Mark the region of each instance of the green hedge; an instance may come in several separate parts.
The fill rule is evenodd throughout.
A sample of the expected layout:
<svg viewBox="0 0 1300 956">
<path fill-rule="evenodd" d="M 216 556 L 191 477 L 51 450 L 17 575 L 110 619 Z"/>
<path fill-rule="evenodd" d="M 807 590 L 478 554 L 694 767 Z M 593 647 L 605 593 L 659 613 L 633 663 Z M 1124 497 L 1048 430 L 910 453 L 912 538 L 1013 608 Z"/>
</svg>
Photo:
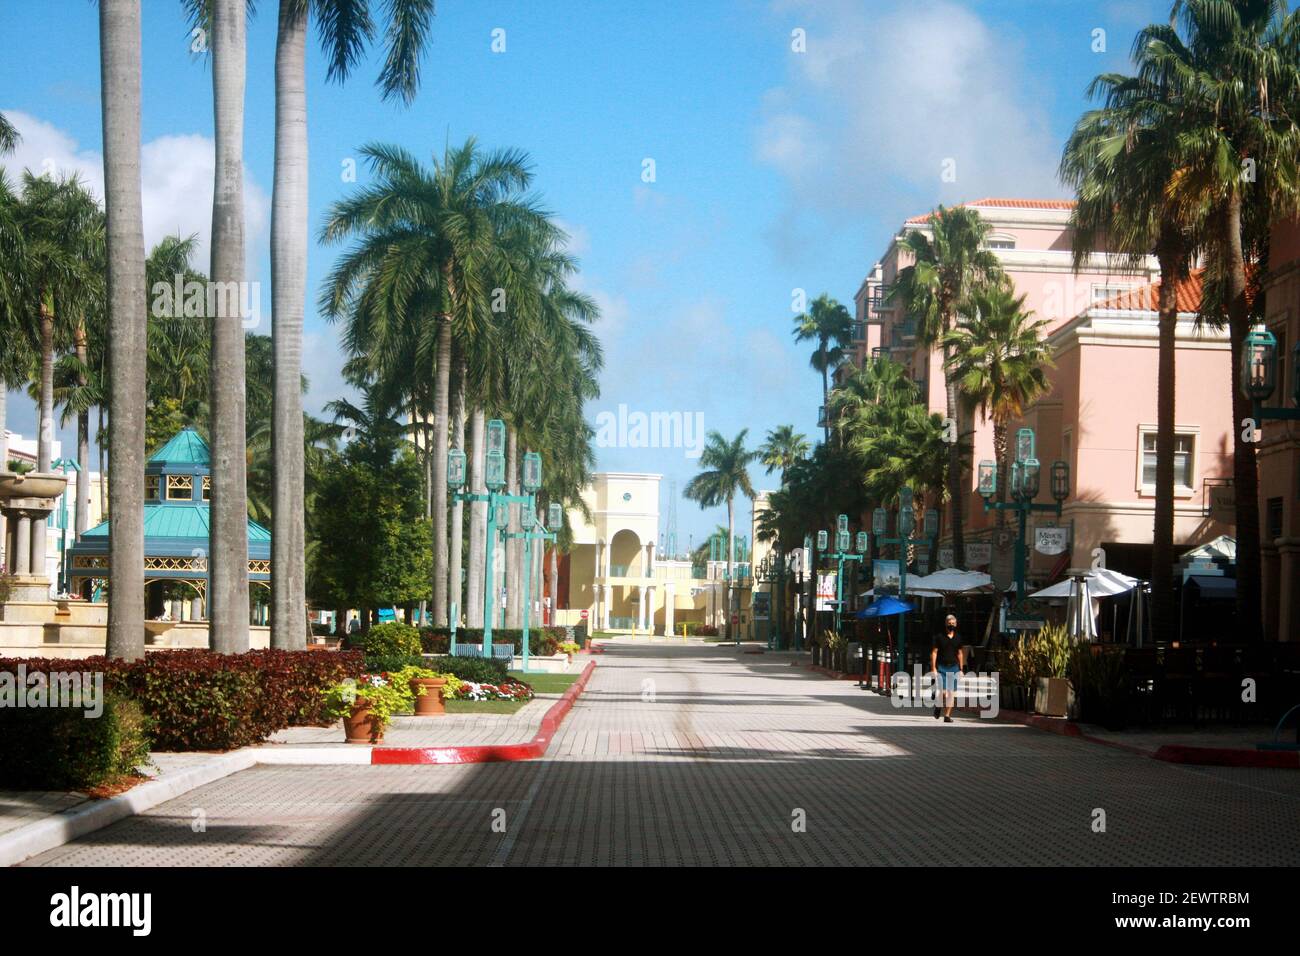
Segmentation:
<svg viewBox="0 0 1300 956">
<path fill-rule="evenodd" d="M 91 718 L 84 709 L 68 707 L 0 708 L 0 788 L 54 790 L 87 790 L 128 774 L 148 761 L 149 745 L 147 722 L 139 704 L 114 692 L 105 692 L 102 714 Z M 73 662 L 64 661 L 64 671 Z"/>
<path fill-rule="evenodd" d="M 420 632 L 414 626 L 399 622 L 386 622 L 371 627 L 364 637 L 364 649 L 367 656 L 417 655 L 422 652 Z"/>
<path fill-rule="evenodd" d="M 565 639 L 565 629 L 558 627 L 529 627 L 529 654 L 547 656 L 555 654 L 559 643 Z M 450 630 L 446 628 L 425 628 L 420 631 L 420 638 L 424 653 L 447 654 L 450 648 Z M 516 654 L 522 653 L 523 641 L 522 629 L 493 628 L 492 637 L 494 645 L 512 645 Z M 457 643 L 481 644 L 483 640 L 483 630 L 479 628 L 458 628 L 456 633 Z"/>
<path fill-rule="evenodd" d="M 431 658 L 424 658 L 424 666 L 441 673 L 451 673 L 461 680 L 479 683 L 498 683 L 506 679 L 508 671 L 507 663 L 502 660 L 462 657 L 442 656 Z"/>
<path fill-rule="evenodd" d="M 274 732 L 291 726 L 329 724 L 320 691 L 346 678 L 359 676 L 365 668 L 362 654 L 345 652 L 265 650 L 230 656 L 189 649 L 152 652 L 139 661 L 126 662 L 99 657 L 76 661 L 42 659 L 0 660 L 0 670 L 15 673 L 21 664 L 27 673 L 75 670 L 104 673 L 105 689 L 136 702 L 148 720 L 150 749 L 164 751 L 230 750 L 264 740 Z"/>
</svg>

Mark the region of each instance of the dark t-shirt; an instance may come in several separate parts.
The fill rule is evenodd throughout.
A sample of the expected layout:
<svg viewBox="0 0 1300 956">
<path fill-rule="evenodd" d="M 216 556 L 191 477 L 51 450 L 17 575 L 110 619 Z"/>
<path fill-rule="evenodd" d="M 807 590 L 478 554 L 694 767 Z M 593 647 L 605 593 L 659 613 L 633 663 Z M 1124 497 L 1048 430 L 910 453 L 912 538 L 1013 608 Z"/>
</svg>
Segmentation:
<svg viewBox="0 0 1300 956">
<path fill-rule="evenodd" d="M 932 650 L 937 649 L 937 666 L 944 667 L 957 667 L 959 662 L 958 657 L 958 652 L 962 645 L 962 640 L 955 631 L 950 637 L 946 632 L 941 632 L 935 635 L 932 641 Z"/>
</svg>

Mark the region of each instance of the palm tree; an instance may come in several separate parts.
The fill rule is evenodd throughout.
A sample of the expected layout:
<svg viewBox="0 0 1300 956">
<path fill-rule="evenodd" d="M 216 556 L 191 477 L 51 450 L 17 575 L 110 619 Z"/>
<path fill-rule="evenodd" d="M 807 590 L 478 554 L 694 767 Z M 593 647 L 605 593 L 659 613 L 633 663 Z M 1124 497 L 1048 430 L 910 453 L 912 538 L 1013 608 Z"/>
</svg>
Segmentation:
<svg viewBox="0 0 1300 956">
<path fill-rule="evenodd" d="M 280 0 L 275 69 L 276 118 L 271 231 L 271 276 L 275 362 L 275 397 L 272 433 L 274 463 L 272 523 L 272 646 L 291 649 L 303 647 L 306 639 L 304 452 L 301 376 L 302 325 L 305 306 L 308 224 L 306 85 L 306 37 L 309 17 L 314 15 L 329 64 L 327 78 L 344 81 L 375 30 L 367 0 Z M 425 0 L 400 0 L 387 5 L 386 60 L 379 82 L 384 100 L 397 96 L 409 103 L 418 85 L 419 61 L 434 6 Z"/>
<path fill-rule="evenodd" d="M 1267 228 L 1271 222 L 1294 215 L 1300 206 L 1300 124 L 1300 11 L 1289 13 L 1281 0 L 1175 0 L 1169 25 L 1152 25 L 1140 32 L 1134 48 L 1139 78 L 1153 84 L 1166 83 L 1172 88 L 1185 117 L 1176 143 L 1178 171 L 1170 191 L 1185 203 L 1199 203 L 1207 218 L 1207 278 L 1200 312 L 1213 322 L 1226 313 L 1232 352 L 1232 384 L 1237 552 L 1237 628 L 1248 640 L 1261 637 L 1261 555 L 1256 450 L 1239 425 L 1254 413 L 1241 389 L 1240 368 L 1245 339 L 1255 319 L 1247 276 L 1247 259 L 1257 273 L 1267 269 Z M 1259 172 L 1249 176 L 1247 163 Z"/>
<path fill-rule="evenodd" d="M 806 437 L 800 433 L 795 432 L 793 426 L 786 424 L 770 430 L 763 445 L 758 450 L 759 459 L 765 467 L 768 474 L 780 468 L 782 476 L 782 485 L 784 485 L 789 468 L 797 461 L 805 457 L 811 449 Z"/>
<path fill-rule="evenodd" d="M 3 113 L 0 113 L 0 155 L 11 152 L 15 149 L 21 138 L 17 131 L 10 121 L 5 117 Z"/>
<path fill-rule="evenodd" d="M 828 403 L 829 389 L 829 372 L 844 360 L 846 351 L 852 339 L 852 320 L 847 308 L 826 294 L 822 294 L 813 301 L 808 311 L 794 317 L 794 337 L 796 342 L 815 341 L 818 345 L 810 359 L 810 366 L 821 374 L 823 390 L 823 407 L 827 416 L 824 427 L 824 439 L 829 442 L 830 428 Z"/>
<path fill-rule="evenodd" d="M 507 302 L 528 298 L 529 271 L 520 268 L 517 248 L 540 249 L 559 235 L 543 210 L 525 193 L 533 179 L 527 155 L 518 150 L 481 151 L 472 137 L 462 147 L 450 148 L 428 168 L 400 147 L 372 144 L 362 148 L 375 182 L 332 206 L 320 238 L 330 244 L 355 234 L 359 239 L 332 270 L 321 299 L 327 318 L 350 317 L 346 341 L 354 355 L 367 355 L 380 377 L 410 354 L 437 376 L 434 394 L 433 479 L 434 551 L 433 614 L 436 625 L 447 623 L 447 450 L 453 336 L 467 348 L 471 382 L 476 382 L 475 364 L 487 361 L 492 345 L 490 300 L 495 289 L 503 289 Z M 474 462 L 481 457 L 484 395 L 469 393 L 475 404 L 472 439 Z M 472 526 L 470 582 L 481 576 L 484 553 Z M 470 510 L 475 526 L 487 517 L 475 507 Z M 472 615 L 475 602 L 471 593 L 468 608 Z"/>
<path fill-rule="evenodd" d="M 1100 244 L 1132 267 L 1144 256 L 1155 253 L 1162 273 L 1158 299 L 1157 458 L 1151 575 L 1153 624 L 1157 640 L 1168 641 L 1177 637 L 1177 610 L 1170 571 L 1174 564 L 1175 361 L 1177 344 L 1177 286 L 1188 274 L 1201 226 L 1199 213 L 1171 191 L 1179 170 L 1173 158 L 1178 139 L 1186 124 L 1185 112 L 1169 83 L 1105 73 L 1091 83 L 1088 94 L 1103 101 L 1102 107 L 1085 114 L 1078 122 L 1065 148 L 1060 168 L 1062 179 L 1076 190 L 1078 199 L 1071 218 L 1075 270 L 1082 269 Z"/>
<path fill-rule="evenodd" d="M 908 231 L 899 244 L 914 263 L 899 271 L 889 299 L 901 302 L 908 315 L 917 320 L 917 339 L 929 349 L 943 342 L 944 335 L 954 327 L 959 309 L 974 288 L 992 282 L 1001 272 L 997 256 L 985 247 L 990 227 L 980 216 L 977 210 L 967 207 L 944 208 L 941 204 L 928 220 L 930 234 L 917 230 Z M 954 561 L 958 567 L 965 567 L 963 516 L 964 496 L 961 446 L 966 433 L 959 415 L 956 383 L 946 375 L 946 416 L 957 424 L 958 441 L 950 444 L 948 472 L 947 476 Z M 951 356 L 945 351 L 945 363 Z"/>
<path fill-rule="evenodd" d="M 726 503 L 728 516 L 727 535 L 727 608 L 721 636 L 727 637 L 731 616 L 734 611 L 734 500 L 738 491 L 753 499 L 755 493 L 748 472 L 748 466 L 758 458 L 758 453 L 747 449 L 744 444 L 748 429 L 742 429 L 730 442 L 716 431 L 709 431 L 700 458 L 701 471 L 685 485 L 684 494 L 687 499 L 698 502 L 703 509 Z"/>
<path fill-rule="evenodd" d="M 998 501 L 1005 501 L 1008 454 L 1008 423 L 1021 417 L 1023 409 L 1049 390 L 1045 369 L 1055 364 L 1041 336 L 1047 322 L 1032 322 L 1024 309 L 1025 295 L 1016 297 L 1008 283 L 997 283 L 974 291 L 965 303 L 958 326 L 944 335 L 943 346 L 949 358 L 945 365 L 945 374 L 954 380 L 969 409 L 978 409 L 984 421 L 992 420 L 994 428 L 994 449 L 999 478 L 997 485 Z M 998 523 L 1004 524 L 1006 512 L 998 511 Z"/>
<path fill-rule="evenodd" d="M 225 290 L 211 319 L 211 483 L 208 602 L 210 647 L 220 653 L 242 653 L 249 648 L 249 599 L 247 549 L 247 504 L 244 336 L 240 305 L 245 274 L 243 186 L 243 111 L 246 65 L 246 0 L 211 0 L 211 43 L 214 107 L 215 161 L 210 280 L 217 290 Z"/>
<path fill-rule="evenodd" d="M 100 41 L 107 264 L 108 352 L 112 367 L 109 389 L 110 415 L 110 478 L 113 513 L 110 529 L 110 565 L 113 569 L 108 618 L 107 654 L 110 658 L 137 659 L 144 655 L 144 551 L 143 536 L 146 333 L 145 256 L 143 235 L 140 160 L 141 96 L 141 33 L 139 0 L 100 0 Z"/>
</svg>

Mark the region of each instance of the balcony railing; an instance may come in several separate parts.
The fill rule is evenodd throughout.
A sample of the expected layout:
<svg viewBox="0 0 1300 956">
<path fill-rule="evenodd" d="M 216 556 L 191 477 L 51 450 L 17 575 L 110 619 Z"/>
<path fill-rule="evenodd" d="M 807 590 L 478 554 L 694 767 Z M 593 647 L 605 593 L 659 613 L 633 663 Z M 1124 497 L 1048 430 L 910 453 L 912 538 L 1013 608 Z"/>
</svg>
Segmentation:
<svg viewBox="0 0 1300 956">
<path fill-rule="evenodd" d="M 852 341 L 856 343 L 865 341 L 867 337 L 867 333 L 866 329 L 867 323 L 864 321 L 854 321 L 852 324 Z"/>
</svg>

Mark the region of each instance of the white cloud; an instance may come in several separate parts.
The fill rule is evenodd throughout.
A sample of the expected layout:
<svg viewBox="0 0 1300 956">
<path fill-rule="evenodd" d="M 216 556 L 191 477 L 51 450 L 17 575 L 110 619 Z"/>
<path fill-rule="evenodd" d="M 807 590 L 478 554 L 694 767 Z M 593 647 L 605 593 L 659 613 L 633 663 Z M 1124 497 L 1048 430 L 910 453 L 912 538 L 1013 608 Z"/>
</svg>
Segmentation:
<svg viewBox="0 0 1300 956">
<path fill-rule="evenodd" d="M 214 159 L 213 139 L 196 133 L 160 136 L 141 145 L 142 210 L 146 249 L 168 235 L 199 236 L 193 264 L 201 271 L 208 270 Z M 21 111 L 4 111 L 22 137 L 17 149 L 2 161 L 11 180 L 16 180 L 25 167 L 38 174 L 77 175 L 98 198 L 103 198 L 103 169 L 101 152 L 83 148 L 72 136 L 55 126 Z M 269 195 L 246 174 L 244 187 L 245 233 L 249 277 L 254 276 L 268 237 L 270 202 Z"/>
<path fill-rule="evenodd" d="M 1059 154 L 1034 88 L 1037 80 L 1019 67 L 1015 43 L 993 32 L 972 10 L 941 0 L 866 5 L 842 0 L 820 4 L 797 0 L 776 5 L 784 20 L 794 16 L 807 30 L 807 53 L 790 55 L 791 74 L 786 84 L 765 94 L 755 143 L 756 157 L 780 173 L 790 187 L 791 204 L 774 236 L 806 230 L 809 213 L 853 218 L 868 210 L 894 218 L 921 211 L 931 203 L 1000 195 L 1042 197 L 1063 195 L 1055 175 Z M 955 162 L 956 182 L 944 182 L 941 176 L 946 160 Z"/>
</svg>

